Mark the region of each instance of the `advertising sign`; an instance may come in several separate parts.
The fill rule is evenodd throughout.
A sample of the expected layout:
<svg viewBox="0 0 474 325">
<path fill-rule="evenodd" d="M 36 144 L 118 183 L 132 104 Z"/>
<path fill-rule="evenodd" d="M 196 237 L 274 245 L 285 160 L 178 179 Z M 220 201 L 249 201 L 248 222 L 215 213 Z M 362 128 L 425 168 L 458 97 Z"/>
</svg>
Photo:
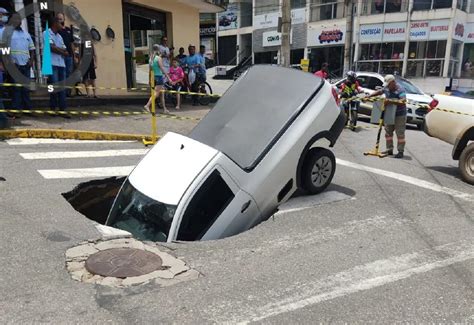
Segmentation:
<svg viewBox="0 0 474 325">
<path fill-rule="evenodd" d="M 346 31 L 345 24 L 335 24 L 333 25 L 310 25 L 308 28 L 307 38 L 307 42 L 308 46 L 325 46 L 344 45 L 345 41 Z"/>
<path fill-rule="evenodd" d="M 474 23 L 470 23 L 466 24 L 466 36 L 465 43 L 474 43 Z"/>
<path fill-rule="evenodd" d="M 227 10 L 218 14 L 218 23 L 219 29 L 220 31 L 239 28 L 238 27 L 238 16 L 239 12 L 238 7 L 238 3 L 230 3 L 227 8 Z"/>
<path fill-rule="evenodd" d="M 366 25 L 361 25 L 360 27 L 360 31 L 359 42 L 362 43 L 375 43 L 382 42 L 383 30 L 383 24 L 370 24 Z"/>
<path fill-rule="evenodd" d="M 276 27 L 278 26 L 278 22 L 279 14 L 278 12 L 273 12 L 275 13 L 271 13 L 260 15 L 254 16 L 253 23 L 254 30 L 255 29 L 262 29 Z"/>
<path fill-rule="evenodd" d="M 449 23 L 450 23 L 449 19 L 444 19 L 446 20 L 434 20 L 430 22 L 430 25 L 429 40 L 446 40 L 448 39 Z"/>
<path fill-rule="evenodd" d="M 397 22 L 395 23 L 385 23 L 384 25 L 382 38 L 384 42 L 388 42 L 405 41 L 406 35 L 406 22 Z"/>
<path fill-rule="evenodd" d="M 261 35 L 263 35 L 263 47 L 278 46 L 282 45 L 282 36 L 279 32 L 275 30 L 276 31 L 271 31 L 265 32 Z M 290 43 L 292 43 L 292 30 L 290 33 Z"/>
<path fill-rule="evenodd" d="M 413 41 L 423 41 L 428 40 L 430 28 L 430 22 L 428 21 L 415 21 L 410 23 L 410 40 Z"/>
<path fill-rule="evenodd" d="M 211 24 L 207 24 L 205 25 L 201 25 L 200 28 L 200 35 L 201 37 L 210 36 L 215 36 L 216 34 L 216 26 Z"/>
<path fill-rule="evenodd" d="M 465 35 L 465 25 L 464 23 L 456 22 L 454 24 L 453 39 L 455 39 L 459 41 L 464 41 Z"/>
</svg>

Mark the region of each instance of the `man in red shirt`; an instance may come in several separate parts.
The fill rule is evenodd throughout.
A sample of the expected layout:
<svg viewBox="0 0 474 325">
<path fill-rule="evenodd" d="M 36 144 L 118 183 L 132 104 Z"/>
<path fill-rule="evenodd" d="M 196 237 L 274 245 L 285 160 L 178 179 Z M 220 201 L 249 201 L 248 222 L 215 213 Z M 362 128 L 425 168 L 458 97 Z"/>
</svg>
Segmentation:
<svg viewBox="0 0 474 325">
<path fill-rule="evenodd" d="M 314 73 L 314 75 L 324 79 L 327 79 L 329 77 L 328 70 L 328 63 L 324 62 L 326 63 L 323 63 L 321 69 L 318 71 Z"/>
</svg>

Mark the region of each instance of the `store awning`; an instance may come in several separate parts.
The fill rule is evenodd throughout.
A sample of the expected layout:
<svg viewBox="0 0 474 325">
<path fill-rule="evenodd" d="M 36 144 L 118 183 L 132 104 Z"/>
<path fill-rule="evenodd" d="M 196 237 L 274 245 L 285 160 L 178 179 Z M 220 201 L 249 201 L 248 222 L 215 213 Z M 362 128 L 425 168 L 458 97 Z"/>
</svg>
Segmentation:
<svg viewBox="0 0 474 325">
<path fill-rule="evenodd" d="M 210 0 L 178 0 L 178 2 L 191 6 L 195 8 L 199 9 L 200 13 L 216 13 L 221 12 L 225 10 L 223 7 L 213 4 Z"/>
</svg>

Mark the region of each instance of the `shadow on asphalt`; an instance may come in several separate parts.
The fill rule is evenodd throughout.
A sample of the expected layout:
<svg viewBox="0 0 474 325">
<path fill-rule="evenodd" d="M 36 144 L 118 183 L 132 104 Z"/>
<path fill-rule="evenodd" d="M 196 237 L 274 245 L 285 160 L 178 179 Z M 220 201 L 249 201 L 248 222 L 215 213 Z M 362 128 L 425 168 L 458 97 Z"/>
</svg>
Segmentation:
<svg viewBox="0 0 474 325">
<path fill-rule="evenodd" d="M 424 168 L 431 170 L 442 173 L 446 175 L 452 176 L 462 181 L 461 177 L 460 176 L 459 171 L 457 167 L 439 166 L 429 166 Z"/>
</svg>

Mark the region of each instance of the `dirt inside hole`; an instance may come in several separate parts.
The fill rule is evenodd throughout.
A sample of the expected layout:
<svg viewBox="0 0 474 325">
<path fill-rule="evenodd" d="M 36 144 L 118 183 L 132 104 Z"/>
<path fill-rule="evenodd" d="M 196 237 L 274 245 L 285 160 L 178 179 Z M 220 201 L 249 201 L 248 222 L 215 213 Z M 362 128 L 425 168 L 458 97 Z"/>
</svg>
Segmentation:
<svg viewBox="0 0 474 325">
<path fill-rule="evenodd" d="M 63 197 L 71 204 L 74 209 L 88 218 L 101 224 L 105 224 L 110 210 L 113 204 L 114 200 L 126 178 L 127 177 L 112 177 L 104 179 L 91 181 L 82 183 L 77 186 L 71 191 L 62 194 Z"/>
</svg>

